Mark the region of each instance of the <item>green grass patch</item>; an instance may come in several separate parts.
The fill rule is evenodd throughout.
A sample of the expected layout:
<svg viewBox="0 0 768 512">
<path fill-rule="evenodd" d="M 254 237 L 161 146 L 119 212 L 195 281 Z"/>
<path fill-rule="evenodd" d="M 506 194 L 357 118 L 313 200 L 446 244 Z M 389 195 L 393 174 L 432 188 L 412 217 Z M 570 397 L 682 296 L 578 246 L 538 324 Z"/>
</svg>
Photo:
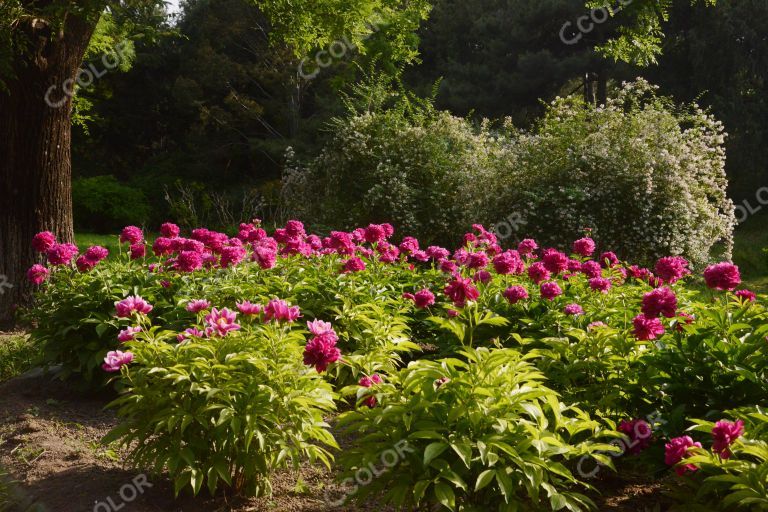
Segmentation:
<svg viewBox="0 0 768 512">
<path fill-rule="evenodd" d="M 735 234 L 735 244 L 733 256 L 734 261 L 740 268 L 745 287 L 768 294 L 768 253 L 763 249 L 768 248 L 768 214 L 762 214 L 748 218 L 744 223 L 737 227 Z"/>
<path fill-rule="evenodd" d="M 29 370 L 38 364 L 40 353 L 39 349 L 32 343 L 27 335 L 17 334 L 0 334 L 0 383 L 17 376 Z"/>
</svg>

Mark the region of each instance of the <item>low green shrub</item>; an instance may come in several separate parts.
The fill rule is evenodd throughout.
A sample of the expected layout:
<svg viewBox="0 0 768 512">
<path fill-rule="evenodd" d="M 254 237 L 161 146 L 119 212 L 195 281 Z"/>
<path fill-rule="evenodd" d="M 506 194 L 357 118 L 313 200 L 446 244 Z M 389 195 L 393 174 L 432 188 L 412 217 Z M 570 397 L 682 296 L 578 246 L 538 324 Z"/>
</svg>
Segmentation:
<svg viewBox="0 0 768 512">
<path fill-rule="evenodd" d="M 150 213 L 150 206 L 144 194 L 139 190 L 120 183 L 111 175 L 74 179 L 72 186 L 74 214 L 76 226 L 99 232 L 110 232 L 131 224 L 141 225 L 148 221 Z"/>
<path fill-rule="evenodd" d="M 381 493 L 384 501 L 399 507 L 439 506 L 449 510 L 591 510 L 596 507 L 587 496 L 575 490 L 592 488 L 576 478 L 568 466 L 585 456 L 592 457 L 607 465 L 611 465 L 610 457 L 597 451 L 613 451 L 613 447 L 598 440 L 614 435 L 576 407 L 563 405 L 555 392 L 543 386 L 544 377 L 515 350 L 468 349 L 457 354 L 464 359 L 414 362 L 397 374 L 385 377 L 382 384 L 359 389 L 366 397 L 375 396 L 378 405 L 344 413 L 339 420 L 339 426 L 361 436 L 352 448 L 345 451 L 341 458 L 345 476 L 357 476 L 382 462 L 382 454 L 398 445 L 403 458 L 397 465 L 369 482 L 357 482 L 355 496 L 360 499 Z"/>
</svg>

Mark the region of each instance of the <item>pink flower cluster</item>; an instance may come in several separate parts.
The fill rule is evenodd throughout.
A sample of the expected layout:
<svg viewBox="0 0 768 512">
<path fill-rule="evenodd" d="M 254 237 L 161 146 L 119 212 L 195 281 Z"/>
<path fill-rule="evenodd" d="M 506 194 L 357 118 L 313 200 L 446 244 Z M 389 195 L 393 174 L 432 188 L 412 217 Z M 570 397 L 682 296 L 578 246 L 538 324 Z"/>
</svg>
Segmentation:
<svg viewBox="0 0 768 512">
<path fill-rule="evenodd" d="M 619 425 L 617 430 L 627 436 L 629 440 L 627 443 L 625 440 L 625 447 L 626 453 L 633 455 L 637 455 L 649 447 L 652 442 L 652 428 L 647 422 L 641 419 L 635 419 L 630 421 L 622 420 Z"/>
<path fill-rule="evenodd" d="M 331 324 L 320 320 L 315 320 L 311 322 L 307 322 L 307 326 L 314 337 L 306 344 L 303 359 L 305 365 L 314 366 L 317 372 L 321 373 L 327 370 L 328 366 L 340 359 L 341 353 L 337 346 L 338 337 Z"/>
<path fill-rule="evenodd" d="M 153 306 L 139 296 L 129 296 L 127 298 L 115 303 L 116 314 L 118 318 L 130 318 L 134 313 L 147 314 L 153 310 Z"/>
<path fill-rule="evenodd" d="M 381 376 L 375 373 L 370 376 L 364 376 L 359 379 L 359 385 L 363 388 L 369 389 L 376 385 L 382 384 L 383 380 Z M 375 395 L 367 395 L 363 401 L 363 404 L 371 408 L 375 407 L 377 403 L 377 399 Z"/>
<path fill-rule="evenodd" d="M 723 459 L 729 459 L 732 455 L 730 448 L 732 444 L 744 434 L 744 423 L 741 419 L 734 422 L 722 420 L 716 423 L 711 431 L 712 441 L 712 451 Z M 688 436 L 681 436 L 670 440 L 665 446 L 665 463 L 671 466 L 676 466 L 675 470 L 678 475 L 683 475 L 689 471 L 694 472 L 699 469 L 693 464 L 679 464 L 685 459 L 689 457 L 691 448 L 702 448 L 701 442 L 695 442 Z"/>
</svg>

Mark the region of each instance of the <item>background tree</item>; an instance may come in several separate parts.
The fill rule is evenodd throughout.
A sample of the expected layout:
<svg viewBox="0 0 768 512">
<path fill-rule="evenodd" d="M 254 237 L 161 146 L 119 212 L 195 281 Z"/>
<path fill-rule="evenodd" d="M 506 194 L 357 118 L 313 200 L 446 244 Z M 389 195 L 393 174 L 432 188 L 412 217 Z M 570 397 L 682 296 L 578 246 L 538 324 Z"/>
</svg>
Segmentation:
<svg viewBox="0 0 768 512">
<path fill-rule="evenodd" d="M 45 0 L 9 0 L 3 2 L 0 12 L 0 39 L 4 47 L 0 50 L 3 91 L 0 97 L 0 198 L 0 272 L 16 287 L 0 296 L 0 316 L 5 324 L 9 322 L 13 304 L 22 300 L 28 291 L 24 276 L 25 269 L 35 260 L 29 245 L 34 232 L 51 229 L 63 242 L 73 239 L 70 156 L 72 101 L 71 95 L 64 94 L 54 97 L 55 102 L 62 102 L 58 108 L 51 108 L 44 99 L 50 87 L 59 88 L 77 78 L 79 69 L 100 19 L 107 8 L 119 20 L 145 19 L 163 8 L 161 0 Z M 401 0 L 268 0 L 255 2 L 267 15 L 272 27 L 271 38 L 287 43 L 298 56 L 308 54 L 313 48 L 325 46 L 345 35 L 352 43 L 359 42 L 371 31 L 370 22 L 385 24 L 391 20 L 399 21 L 403 12 L 412 2 Z M 390 33 L 403 41 L 403 35 L 394 30 Z M 426 3 L 421 5 L 420 13 L 426 16 Z"/>
</svg>

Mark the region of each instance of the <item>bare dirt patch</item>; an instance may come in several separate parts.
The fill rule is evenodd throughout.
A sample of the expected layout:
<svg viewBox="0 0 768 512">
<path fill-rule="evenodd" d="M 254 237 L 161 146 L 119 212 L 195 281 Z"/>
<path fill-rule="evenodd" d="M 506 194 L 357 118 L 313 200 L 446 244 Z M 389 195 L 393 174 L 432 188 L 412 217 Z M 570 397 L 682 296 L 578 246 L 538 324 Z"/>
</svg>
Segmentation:
<svg viewBox="0 0 768 512">
<path fill-rule="evenodd" d="M 105 512 L 115 510 L 122 512 L 213 512 L 217 511 L 256 512 L 276 511 L 293 512 L 320 512 L 370 510 L 385 511 L 380 505 L 368 504 L 364 509 L 351 506 L 333 507 L 328 501 L 339 497 L 339 489 L 333 482 L 333 473 L 321 467 L 306 465 L 297 471 L 282 471 L 273 478 L 274 494 L 271 498 L 229 500 L 225 498 L 192 498 L 185 495 L 174 501 L 171 484 L 166 478 L 148 477 L 145 484 L 140 472 L 123 466 L 119 453 L 101 445 L 99 441 L 116 423 L 115 415 L 103 407 L 112 397 L 108 393 L 86 395 L 66 384 L 42 377 L 15 379 L 0 385 L 0 463 L 16 482 L 17 489 L 26 499 L 26 505 L 53 512 Z M 607 495 L 597 500 L 600 511 L 625 511 L 664 510 L 663 506 L 655 508 L 661 501 L 661 484 L 652 482 L 640 482 L 610 477 L 598 483 Z"/>
</svg>

